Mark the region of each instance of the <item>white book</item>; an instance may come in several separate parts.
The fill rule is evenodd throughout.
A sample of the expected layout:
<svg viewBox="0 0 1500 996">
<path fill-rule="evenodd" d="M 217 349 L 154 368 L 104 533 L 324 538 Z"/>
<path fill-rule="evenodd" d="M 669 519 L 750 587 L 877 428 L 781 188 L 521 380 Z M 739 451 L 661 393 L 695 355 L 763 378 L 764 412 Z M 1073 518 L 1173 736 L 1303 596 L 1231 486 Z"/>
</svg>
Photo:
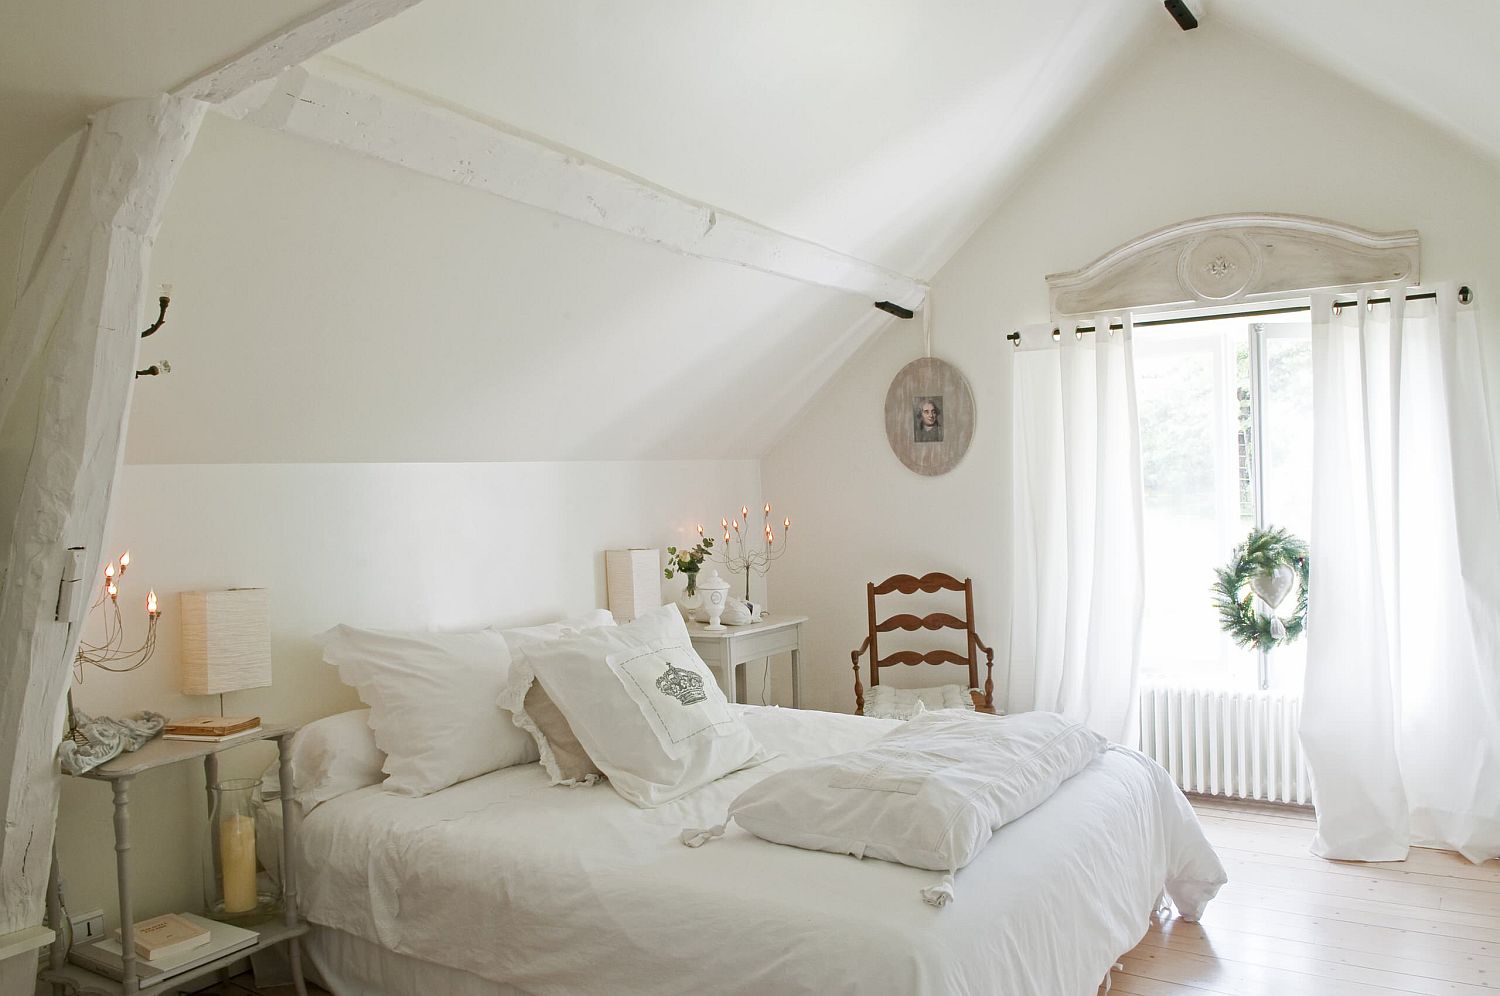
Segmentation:
<svg viewBox="0 0 1500 996">
<path fill-rule="evenodd" d="M 261 936 L 255 931 L 215 921 L 193 914 L 183 913 L 184 918 L 210 931 L 211 937 L 207 944 L 178 954 L 165 956 L 149 961 L 138 957 L 135 964 L 139 987 L 144 988 L 157 985 L 169 979 L 237 951 L 254 947 Z M 69 960 L 87 969 L 117 980 L 122 978 L 123 962 L 120 941 L 112 937 L 76 945 L 69 951 Z"/>
</svg>

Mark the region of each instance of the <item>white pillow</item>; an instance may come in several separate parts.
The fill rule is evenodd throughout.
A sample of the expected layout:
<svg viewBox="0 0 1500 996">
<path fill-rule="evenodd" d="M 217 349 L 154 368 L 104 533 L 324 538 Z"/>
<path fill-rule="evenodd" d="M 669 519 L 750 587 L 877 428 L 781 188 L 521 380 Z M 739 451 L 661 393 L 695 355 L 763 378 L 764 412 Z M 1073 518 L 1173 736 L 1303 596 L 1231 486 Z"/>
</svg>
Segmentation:
<svg viewBox="0 0 1500 996">
<path fill-rule="evenodd" d="M 370 710 L 361 708 L 316 720 L 302 727 L 293 737 L 291 751 L 294 787 L 291 796 L 306 814 L 322 803 L 365 786 L 379 784 L 385 776 L 382 769 L 387 757 L 378 747 L 369 724 Z"/>
<path fill-rule="evenodd" d="M 1052 713 L 1034 712 L 999 718 L 973 712 L 946 710 L 925 712 L 862 749 L 777 772 L 751 786 L 731 803 L 730 815 L 744 829 L 768 841 L 804 848 L 878 858 L 920 868 L 952 872 L 967 865 L 1000 827 L 1037 807 L 1108 747 L 1107 741 L 1084 726 Z"/>
<path fill-rule="evenodd" d="M 510 672 L 511 656 L 505 639 L 498 632 L 444 633 L 371 631 L 340 625 L 325 634 L 324 659 L 338 667 L 341 680 L 355 688 L 370 710 L 369 723 L 379 748 L 386 753 L 384 788 L 398 795 L 422 796 L 487 772 L 539 759 L 536 745 L 495 702 Z"/>
<path fill-rule="evenodd" d="M 677 606 L 668 604 L 621 626 L 601 628 L 545 643 L 525 645 L 512 673 L 508 693 L 513 701 L 524 694 L 533 674 L 564 716 L 588 755 L 621 796 L 641 807 L 658 806 L 735 770 L 770 759 L 741 720 L 732 714 L 711 672 L 694 651 Z"/>
<path fill-rule="evenodd" d="M 576 634 L 585 630 L 605 626 L 613 626 L 617 623 L 608 609 L 596 609 L 582 615 L 550 623 L 533 626 L 505 629 L 489 628 L 505 638 L 513 658 L 523 644 L 542 642 Z"/>
<path fill-rule="evenodd" d="M 498 705 L 513 716 L 515 724 L 534 739 L 540 755 L 540 761 L 554 785 L 585 786 L 594 784 L 601 773 L 590 760 L 561 712 L 532 679 L 530 668 L 521 652 L 525 646 L 580 633 L 589 629 L 617 624 L 609 610 L 595 610 L 587 615 L 539 626 L 516 628 L 502 631 L 513 654 L 512 677 L 498 699 Z M 517 672 L 525 673 L 525 680 L 516 680 Z M 527 708 L 528 699 L 534 704 Z"/>
</svg>

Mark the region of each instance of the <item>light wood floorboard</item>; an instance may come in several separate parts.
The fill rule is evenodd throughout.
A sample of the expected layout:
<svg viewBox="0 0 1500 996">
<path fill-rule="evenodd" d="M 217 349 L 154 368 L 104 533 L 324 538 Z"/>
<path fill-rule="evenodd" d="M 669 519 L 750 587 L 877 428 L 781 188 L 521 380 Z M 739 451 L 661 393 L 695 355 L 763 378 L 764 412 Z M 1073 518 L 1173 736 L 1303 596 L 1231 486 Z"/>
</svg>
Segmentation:
<svg viewBox="0 0 1500 996">
<path fill-rule="evenodd" d="M 1123 969 L 1111 974 L 1112 993 L 1133 996 L 1377 996 L 1381 994 L 1424 994 L 1428 996 L 1497 996 L 1500 992 L 1500 860 L 1476 867 L 1454 853 L 1416 848 L 1406 861 L 1372 864 L 1326 861 L 1308 853 L 1315 827 L 1311 809 L 1193 796 L 1203 829 L 1223 860 L 1231 879 L 1197 925 L 1169 916 L 1154 919 L 1143 942 L 1122 958 Z"/>
</svg>

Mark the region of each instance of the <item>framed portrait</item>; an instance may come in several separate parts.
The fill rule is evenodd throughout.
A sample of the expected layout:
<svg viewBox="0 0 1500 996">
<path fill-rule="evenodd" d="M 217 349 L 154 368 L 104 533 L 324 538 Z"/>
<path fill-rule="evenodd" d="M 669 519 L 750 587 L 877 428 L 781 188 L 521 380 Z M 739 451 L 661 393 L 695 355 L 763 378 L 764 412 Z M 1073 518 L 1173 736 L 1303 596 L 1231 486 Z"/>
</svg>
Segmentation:
<svg viewBox="0 0 1500 996">
<path fill-rule="evenodd" d="M 893 380 L 886 396 L 885 423 L 889 442 L 895 455 L 912 471 L 927 476 L 941 475 L 956 466 L 966 453 L 973 435 L 975 408 L 972 393 L 963 375 L 952 365 L 934 358 L 922 358 L 905 365 Z"/>
</svg>

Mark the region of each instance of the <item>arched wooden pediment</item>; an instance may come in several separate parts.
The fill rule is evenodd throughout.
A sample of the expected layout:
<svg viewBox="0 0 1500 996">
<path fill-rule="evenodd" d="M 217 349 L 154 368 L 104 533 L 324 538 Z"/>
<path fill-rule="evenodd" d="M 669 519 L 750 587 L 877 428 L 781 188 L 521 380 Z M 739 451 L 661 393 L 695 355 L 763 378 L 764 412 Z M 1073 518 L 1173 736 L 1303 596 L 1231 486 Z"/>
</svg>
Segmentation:
<svg viewBox="0 0 1500 996">
<path fill-rule="evenodd" d="M 1284 298 L 1317 290 L 1403 283 L 1416 284 L 1419 278 L 1420 240 L 1415 230 L 1379 234 L 1319 218 L 1274 214 L 1248 214 L 1205 217 L 1165 227 L 1123 244 L 1079 270 L 1046 276 L 1053 318 L 1144 310 L 1218 305 Z"/>
</svg>

